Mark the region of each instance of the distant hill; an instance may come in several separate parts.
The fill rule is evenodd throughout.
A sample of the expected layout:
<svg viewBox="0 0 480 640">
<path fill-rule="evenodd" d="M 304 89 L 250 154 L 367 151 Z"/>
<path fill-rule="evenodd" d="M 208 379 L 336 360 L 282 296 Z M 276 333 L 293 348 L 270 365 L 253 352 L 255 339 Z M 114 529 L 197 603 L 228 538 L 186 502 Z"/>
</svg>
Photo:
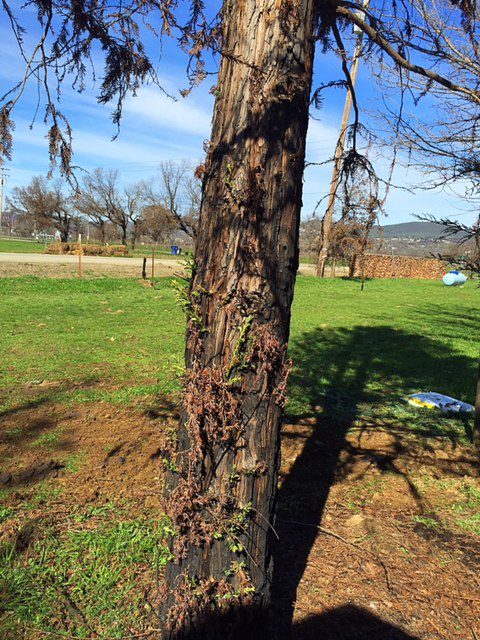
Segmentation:
<svg viewBox="0 0 480 640">
<path fill-rule="evenodd" d="M 435 239 L 439 238 L 444 228 L 443 226 L 427 221 L 418 221 L 414 222 L 410 222 L 397 224 L 385 225 L 381 227 L 381 234 L 383 239 L 394 238 L 430 239 Z M 375 228 L 374 236 L 378 236 L 378 228 Z"/>
</svg>

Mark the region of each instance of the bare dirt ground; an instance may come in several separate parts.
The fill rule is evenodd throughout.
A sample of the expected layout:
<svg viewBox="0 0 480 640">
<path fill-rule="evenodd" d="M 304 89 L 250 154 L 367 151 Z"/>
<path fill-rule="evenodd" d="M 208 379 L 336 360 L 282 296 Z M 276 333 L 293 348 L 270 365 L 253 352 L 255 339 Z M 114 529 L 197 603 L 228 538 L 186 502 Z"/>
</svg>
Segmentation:
<svg viewBox="0 0 480 640">
<path fill-rule="evenodd" d="M 309 639 L 438 640 L 478 640 L 480 636 L 480 593 L 479 564 L 480 539 L 472 533 L 446 529 L 436 516 L 457 481 L 478 483 L 478 461 L 470 449 L 438 439 L 423 443 L 404 433 L 364 424 L 345 438 L 332 425 L 307 422 L 285 425 L 282 448 L 283 455 L 277 528 L 279 539 L 275 553 L 274 600 L 278 625 L 287 627 L 293 614 L 295 638 Z M 176 423 L 175 407 L 165 402 L 156 411 L 125 409 L 102 403 L 71 406 L 43 405 L 5 414 L 0 425 L 1 486 L 13 488 L 6 501 L 13 509 L 26 501 L 39 486 L 62 488 L 61 499 L 52 499 L 49 506 L 21 512 L 2 526 L 0 537 L 12 539 L 27 548 L 34 533 L 31 524 L 45 517 L 57 522 L 78 505 L 101 505 L 122 499 L 129 505 L 127 514 L 157 516 L 162 510 L 160 491 L 162 468 L 160 451 L 166 428 Z M 42 436 L 47 443 L 50 434 L 56 434 L 48 448 L 28 446 Z M 78 470 L 74 471 L 65 468 L 72 455 L 77 457 Z"/>
</svg>

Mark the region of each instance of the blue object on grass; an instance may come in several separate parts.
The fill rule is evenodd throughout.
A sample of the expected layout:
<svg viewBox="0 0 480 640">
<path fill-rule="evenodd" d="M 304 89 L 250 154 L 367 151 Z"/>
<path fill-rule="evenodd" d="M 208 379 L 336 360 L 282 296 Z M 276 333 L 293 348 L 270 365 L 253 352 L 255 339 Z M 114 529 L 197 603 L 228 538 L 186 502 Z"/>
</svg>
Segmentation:
<svg viewBox="0 0 480 640">
<path fill-rule="evenodd" d="M 439 393 L 433 392 L 420 393 L 412 394 L 406 397 L 407 402 L 413 406 L 431 409 L 438 409 L 445 413 L 468 413 L 474 411 L 474 407 L 469 404 Z"/>
<path fill-rule="evenodd" d="M 442 280 L 445 286 L 460 286 L 465 284 L 468 278 L 463 274 L 456 270 L 452 270 L 444 275 Z"/>
</svg>

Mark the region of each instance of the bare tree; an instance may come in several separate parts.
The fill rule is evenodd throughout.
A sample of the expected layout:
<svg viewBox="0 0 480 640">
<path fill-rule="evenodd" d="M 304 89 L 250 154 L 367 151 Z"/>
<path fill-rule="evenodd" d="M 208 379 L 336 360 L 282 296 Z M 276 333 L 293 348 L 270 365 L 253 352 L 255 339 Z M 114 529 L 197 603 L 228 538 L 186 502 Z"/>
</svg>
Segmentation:
<svg viewBox="0 0 480 640">
<path fill-rule="evenodd" d="M 171 161 L 161 162 L 158 178 L 145 184 L 146 201 L 153 206 L 160 206 L 169 212 L 171 219 L 175 221 L 178 228 L 191 238 L 195 238 L 201 200 L 201 187 L 199 179 L 195 176 L 192 166 L 186 161 L 175 162 Z"/>
<path fill-rule="evenodd" d="M 363 290 L 365 280 L 364 259 L 366 251 L 370 243 L 370 235 L 373 228 L 378 223 L 384 200 L 380 200 L 379 180 L 372 170 L 367 160 L 362 163 L 354 162 L 350 168 L 346 165 L 343 171 L 343 207 L 341 220 L 344 227 L 344 233 L 343 246 L 349 257 L 349 275 L 353 278 L 357 265 L 359 265 Z"/>
<path fill-rule="evenodd" d="M 185 182 L 185 208 L 183 216 L 183 219 L 186 225 L 191 231 L 191 235 L 192 239 L 195 239 L 197 232 L 201 203 L 202 187 L 200 179 L 197 174 L 197 171 L 190 171 L 187 175 Z"/>
<path fill-rule="evenodd" d="M 136 243 L 141 225 L 144 205 L 143 204 L 144 200 L 143 183 L 138 183 L 125 188 L 124 187 L 122 202 L 123 200 L 123 210 L 127 225 L 131 227 L 131 245 L 132 249 L 135 249 Z"/>
<path fill-rule="evenodd" d="M 101 168 L 97 168 L 84 178 L 83 186 L 77 193 L 75 200 L 75 208 L 100 230 L 102 241 L 105 241 L 106 224 L 108 220 L 117 227 L 120 233 L 121 243 L 126 246 L 129 229 L 131 227 L 132 247 L 134 248 L 142 213 L 144 193 L 142 183 L 123 189 L 119 184 L 119 174 L 117 170 L 106 171 Z"/>
<path fill-rule="evenodd" d="M 312 216 L 303 220 L 300 225 L 299 238 L 300 255 L 305 254 L 312 258 L 318 255 L 321 239 L 321 232 L 322 220 L 316 216 Z"/>
<path fill-rule="evenodd" d="M 147 23 L 156 32 L 173 33 L 197 64 L 193 83 L 205 76 L 203 49 L 220 53 L 220 63 L 211 137 L 203 169 L 202 195 L 194 269 L 187 290 L 179 292 L 187 315 L 185 395 L 179 430 L 165 451 L 168 511 L 175 534 L 170 542 L 174 561 L 167 565 L 161 638 L 210 638 L 253 637 L 262 633 L 253 614 L 266 611 L 271 598 L 272 548 L 279 462 L 279 438 L 289 365 L 286 356 L 292 298 L 298 262 L 298 234 L 315 43 L 330 47 L 332 31 L 337 43 L 346 24 L 354 22 L 370 42 L 370 54 L 390 57 L 402 72 L 417 74 L 467 96 L 480 105 L 480 93 L 438 73 L 435 57 L 421 51 L 421 33 L 406 22 L 405 14 L 412 2 L 392 3 L 395 11 L 379 0 L 368 11 L 358 2 L 335 0 L 279 0 L 224 2 L 216 20 L 203 12 L 204 2 L 193 0 L 185 22 L 171 0 L 89 4 L 32 0 L 38 7 L 42 31 L 33 56 L 27 56 L 24 80 L 8 95 L 0 112 L 0 132 L 4 153 L 11 151 L 12 112 L 30 78 L 38 79 L 47 97 L 51 152 L 67 173 L 71 167 L 71 144 L 61 124 L 48 72 L 57 72 L 56 80 L 61 84 L 65 67 L 85 78 L 84 64 L 93 62 L 92 45 L 98 43 L 106 53 L 100 100 L 118 99 L 114 120 L 119 120 L 123 97 L 155 72 L 139 36 Z M 474 14 L 472 1 L 453 2 L 467 32 L 473 31 Z M 22 36 L 11 6 L 3 0 L 15 34 Z"/>
<path fill-rule="evenodd" d="M 20 220 L 19 216 L 18 216 L 9 208 L 2 212 L 2 226 L 8 227 L 9 236 L 12 236 L 17 227 Z M 32 224 L 33 220 L 29 220 L 30 224 L 28 225 L 33 230 L 33 226 Z"/>
<path fill-rule="evenodd" d="M 89 175 L 84 181 L 83 187 L 76 192 L 73 201 L 75 210 L 89 222 L 94 228 L 98 229 L 101 243 L 105 245 L 106 239 L 106 227 L 108 218 L 105 212 L 105 207 L 101 207 L 93 181 Z"/>
<path fill-rule="evenodd" d="M 35 177 L 27 187 L 15 187 L 12 191 L 12 196 L 8 202 L 12 213 L 35 222 L 37 229 L 52 227 L 59 232 L 61 241 L 67 242 L 73 219 L 73 211 L 71 197 L 65 194 L 65 185 L 59 180 L 48 182 L 44 177 Z"/>
<path fill-rule="evenodd" d="M 150 237 L 156 244 L 161 243 L 166 243 L 178 226 L 177 222 L 173 220 L 169 211 L 163 205 L 149 205 L 143 208 L 142 214 L 141 233 Z"/>
</svg>

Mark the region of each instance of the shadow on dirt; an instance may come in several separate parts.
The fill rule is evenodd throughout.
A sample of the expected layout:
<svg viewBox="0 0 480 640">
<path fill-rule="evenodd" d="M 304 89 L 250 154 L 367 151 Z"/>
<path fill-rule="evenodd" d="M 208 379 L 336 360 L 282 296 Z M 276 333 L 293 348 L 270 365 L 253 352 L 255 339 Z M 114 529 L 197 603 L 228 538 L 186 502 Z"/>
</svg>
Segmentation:
<svg viewBox="0 0 480 640">
<path fill-rule="evenodd" d="M 263 640 L 267 637 L 273 640 L 420 640 L 397 626 L 386 621 L 369 611 L 352 605 L 348 605 L 327 611 L 318 615 L 313 615 L 286 627 L 280 622 L 265 622 L 265 614 L 257 613 L 255 609 L 245 608 L 223 615 L 215 614 L 194 630 L 172 634 L 168 640 L 210 640 L 214 638 L 226 638 L 233 640 Z"/>
<path fill-rule="evenodd" d="M 98 380 L 90 378 L 84 381 L 60 384 L 28 386 L 24 393 L 34 394 L 21 404 L 0 411 L 0 487 L 16 487 L 37 482 L 58 474 L 64 465 L 50 457 L 70 449 L 71 441 L 62 434 L 62 423 L 67 419 L 72 419 L 72 410 L 59 411 L 56 403 L 63 398 L 64 394 L 80 389 L 91 388 L 98 384 Z M 30 451 L 33 455 L 38 449 L 38 453 L 26 467 L 15 461 L 20 452 Z M 10 472 L 1 471 L 6 462 Z"/>
<path fill-rule="evenodd" d="M 358 326 L 351 329 L 316 329 L 290 344 L 290 352 L 295 366 L 290 383 L 291 408 L 309 407 L 298 415 L 288 415 L 285 422 L 299 426 L 301 430 L 286 426 L 283 434 L 285 449 L 300 438 L 304 440 L 303 447 L 283 480 L 279 495 L 276 529 L 280 538 L 275 551 L 273 594 L 276 618 L 286 627 L 291 624 L 298 586 L 306 568 L 308 556 L 316 538 L 331 487 L 335 481 L 349 474 L 353 465 L 363 458 L 367 466 L 374 465 L 382 472 L 401 474 L 422 514 L 423 508 L 422 498 L 399 459 L 406 458 L 418 464 L 436 466 L 443 474 L 458 476 L 476 474 L 476 455 L 464 454 L 458 443 L 464 439 L 462 423 L 442 420 L 428 412 L 416 414 L 412 426 L 412 412 L 400 400 L 406 393 L 423 390 L 437 390 L 462 399 L 471 390 L 473 395 L 476 363 L 472 359 L 449 350 L 446 346 L 419 335 L 410 334 L 387 326 L 369 327 Z M 432 439 L 436 443 L 446 441 L 454 451 L 459 448 L 459 455 L 437 459 L 429 450 Z M 388 436 L 390 446 L 377 448 L 373 438 L 380 430 Z M 344 635 L 334 630 L 329 634 L 304 637 L 362 638 L 368 635 Z M 406 636 L 371 634 L 367 637 L 397 638 Z M 356 437 L 347 439 L 347 434 L 353 429 Z"/>
<path fill-rule="evenodd" d="M 417 640 L 415 637 L 385 621 L 365 609 L 349 605 L 326 612 L 323 614 L 309 617 L 299 623 L 293 625 L 292 632 L 292 640 Z"/>
</svg>

